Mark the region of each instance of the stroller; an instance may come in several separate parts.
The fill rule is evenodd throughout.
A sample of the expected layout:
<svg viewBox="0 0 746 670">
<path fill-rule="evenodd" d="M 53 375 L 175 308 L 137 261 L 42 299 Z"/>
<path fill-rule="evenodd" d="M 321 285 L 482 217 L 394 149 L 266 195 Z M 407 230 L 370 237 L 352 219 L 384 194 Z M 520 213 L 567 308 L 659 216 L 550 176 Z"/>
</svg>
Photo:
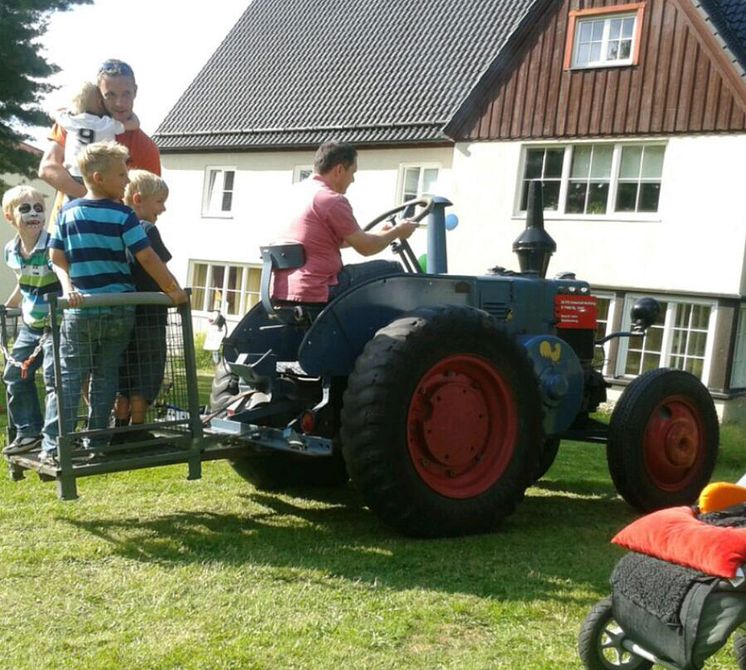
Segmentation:
<svg viewBox="0 0 746 670">
<path fill-rule="evenodd" d="M 672 670 L 700 670 L 706 661 L 725 644 L 734 632 L 734 648 L 739 670 L 746 670 L 746 577 L 743 566 L 746 562 L 746 486 L 719 483 L 709 485 L 702 493 L 697 506 L 672 508 L 653 513 L 639 519 L 620 531 L 611 541 L 631 551 L 617 563 L 611 577 L 612 595 L 598 602 L 585 619 L 578 638 L 578 652 L 586 670 L 645 670 L 655 665 Z"/>
</svg>

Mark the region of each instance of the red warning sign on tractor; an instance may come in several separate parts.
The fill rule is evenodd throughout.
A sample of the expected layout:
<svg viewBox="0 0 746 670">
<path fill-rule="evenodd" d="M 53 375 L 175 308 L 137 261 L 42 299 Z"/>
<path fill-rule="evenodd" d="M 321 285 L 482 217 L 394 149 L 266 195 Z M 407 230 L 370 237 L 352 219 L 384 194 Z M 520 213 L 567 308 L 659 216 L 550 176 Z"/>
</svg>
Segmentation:
<svg viewBox="0 0 746 670">
<path fill-rule="evenodd" d="M 592 296 L 586 295 L 560 294 L 555 296 L 555 316 L 557 323 L 557 328 L 574 329 L 595 329 L 597 321 L 597 312 L 596 299 Z"/>
</svg>

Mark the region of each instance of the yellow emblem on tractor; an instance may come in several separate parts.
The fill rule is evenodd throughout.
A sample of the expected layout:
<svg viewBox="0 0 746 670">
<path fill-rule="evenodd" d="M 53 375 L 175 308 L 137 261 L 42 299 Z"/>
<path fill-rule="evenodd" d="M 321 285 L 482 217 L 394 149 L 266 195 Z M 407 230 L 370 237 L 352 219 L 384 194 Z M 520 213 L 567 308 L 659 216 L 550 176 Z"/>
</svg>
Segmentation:
<svg viewBox="0 0 746 670">
<path fill-rule="evenodd" d="M 550 360 L 555 363 L 559 362 L 561 355 L 561 343 L 552 343 L 549 341 L 542 341 L 539 348 L 539 352 L 542 357 Z"/>
</svg>

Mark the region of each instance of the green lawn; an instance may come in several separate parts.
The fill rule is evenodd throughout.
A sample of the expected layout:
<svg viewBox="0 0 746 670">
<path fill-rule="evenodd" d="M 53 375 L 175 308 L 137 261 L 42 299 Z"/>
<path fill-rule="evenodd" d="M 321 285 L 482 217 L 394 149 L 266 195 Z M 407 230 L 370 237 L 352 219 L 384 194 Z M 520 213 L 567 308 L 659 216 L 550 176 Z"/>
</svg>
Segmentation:
<svg viewBox="0 0 746 670">
<path fill-rule="evenodd" d="M 425 542 L 396 536 L 363 507 L 353 490 L 299 491 L 280 495 L 257 492 L 222 462 L 205 463 L 202 481 L 186 482 L 186 465 L 79 480 L 80 501 L 59 503 L 53 486 L 32 477 L 18 483 L 0 479 L 0 667 L 9 669 L 76 668 L 216 669 L 221 668 L 422 668 L 537 670 L 580 667 L 575 649 L 578 627 L 594 602 L 608 593 L 608 576 L 622 552 L 608 543 L 610 536 L 636 516 L 613 492 L 601 447 L 565 443 L 553 468 L 496 534 Z M 742 432 L 726 428 L 717 479 L 733 481 L 746 469 Z M 732 668 L 736 664 L 728 646 L 706 668 Z"/>
</svg>

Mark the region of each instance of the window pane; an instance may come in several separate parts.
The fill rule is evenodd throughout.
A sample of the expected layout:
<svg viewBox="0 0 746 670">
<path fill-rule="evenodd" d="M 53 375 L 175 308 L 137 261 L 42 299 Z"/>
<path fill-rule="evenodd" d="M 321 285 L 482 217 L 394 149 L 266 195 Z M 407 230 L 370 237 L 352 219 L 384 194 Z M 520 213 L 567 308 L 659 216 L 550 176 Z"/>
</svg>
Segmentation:
<svg viewBox="0 0 746 670">
<path fill-rule="evenodd" d="M 622 37 L 629 38 L 633 37 L 634 31 L 635 21 L 636 21 L 635 17 L 628 17 L 623 19 Z"/>
<path fill-rule="evenodd" d="M 612 61 L 618 60 L 619 56 L 618 57 L 619 51 L 619 43 L 616 41 L 609 43 L 607 53 L 607 60 Z"/>
<path fill-rule="evenodd" d="M 588 192 L 588 197 L 587 214 L 605 214 L 607 209 L 608 194 L 609 186 L 608 182 L 601 183 L 591 183 Z"/>
<path fill-rule="evenodd" d="M 707 305 L 693 305 L 691 324 L 691 327 L 696 329 L 705 330 L 709 329 L 709 323 L 711 307 Z"/>
<path fill-rule="evenodd" d="M 536 179 L 542 177 L 542 170 L 544 154 L 544 149 L 529 149 L 526 155 L 525 178 L 528 179 Z"/>
<path fill-rule="evenodd" d="M 407 195 L 406 199 L 411 199 L 416 196 L 419 182 L 419 168 L 407 168 L 405 171 L 404 190 Z"/>
<path fill-rule="evenodd" d="M 704 361 L 701 359 L 689 359 L 688 364 L 686 367 L 687 371 L 688 371 L 697 377 L 701 379 L 702 378 Z"/>
<path fill-rule="evenodd" d="M 579 25 L 580 28 L 579 35 L 580 42 L 585 43 L 589 42 L 591 40 L 592 30 L 592 22 L 588 21 L 581 21 Z"/>
<path fill-rule="evenodd" d="M 656 369 L 660 367 L 660 354 L 657 353 L 645 352 L 643 359 L 643 363 L 641 369 L 641 373 L 650 370 Z"/>
<path fill-rule="evenodd" d="M 547 149 L 543 176 L 546 178 L 560 178 L 562 175 L 562 171 L 564 160 L 564 149 Z"/>
<path fill-rule="evenodd" d="M 601 50 L 602 46 L 600 42 L 599 44 L 595 42 L 591 44 L 590 58 L 589 56 L 590 62 L 599 62 L 601 59 Z"/>
<path fill-rule="evenodd" d="M 550 181 L 548 182 L 544 182 L 542 191 L 543 195 L 543 199 L 544 209 L 547 210 L 558 211 L 559 201 L 560 181 Z"/>
<path fill-rule="evenodd" d="M 571 171 L 571 177 L 578 178 L 586 178 L 590 171 L 592 146 L 588 145 L 581 145 L 583 146 L 578 146 L 573 149 L 573 157 Z"/>
<path fill-rule="evenodd" d="M 660 192 L 660 184 L 654 183 L 644 183 L 640 185 L 640 201 L 638 211 L 643 212 L 657 212 L 658 208 Z"/>
<path fill-rule="evenodd" d="M 194 310 L 204 310 L 205 308 L 204 304 L 207 275 L 207 264 L 194 264 L 192 284 L 192 297 L 191 299 Z"/>
<path fill-rule="evenodd" d="M 592 178 L 610 178 L 613 152 L 613 145 L 594 145 L 593 150 L 592 166 L 590 174 Z"/>
<path fill-rule="evenodd" d="M 590 44 L 582 44 L 578 47 L 575 61 L 576 65 L 582 66 L 587 65 L 590 61 Z"/>
<path fill-rule="evenodd" d="M 566 213 L 584 213 L 585 207 L 585 201 L 587 186 L 586 182 L 570 182 L 567 195 Z"/>
<path fill-rule="evenodd" d="M 207 310 L 218 310 L 222 308 L 223 288 L 225 272 L 225 268 L 222 266 L 213 266 L 212 273 L 211 287 L 209 293 Z"/>
<path fill-rule="evenodd" d="M 648 179 L 660 179 L 662 174 L 664 151 L 664 146 L 645 146 L 643 156 L 641 177 Z"/>
<path fill-rule="evenodd" d="M 254 268 L 250 268 L 248 277 L 247 288 L 249 292 L 259 292 L 260 288 L 261 272 Z"/>
<path fill-rule="evenodd" d="M 622 19 L 619 18 L 609 19 L 609 40 L 617 40 L 621 33 L 621 29 Z"/>
<path fill-rule="evenodd" d="M 224 192 L 222 198 L 221 211 L 226 212 L 230 212 L 232 207 L 232 200 L 233 194 L 230 192 Z"/>
<path fill-rule="evenodd" d="M 234 179 L 235 171 L 226 171 L 224 181 L 224 190 L 233 190 Z"/>
<path fill-rule="evenodd" d="M 592 41 L 598 41 L 602 40 L 604 24 L 604 20 L 597 20 L 592 22 Z"/>
<path fill-rule="evenodd" d="M 625 368 L 625 374 L 631 375 L 635 375 L 639 374 L 642 356 L 641 352 L 629 350 L 626 361 Z"/>
<path fill-rule="evenodd" d="M 638 188 L 637 183 L 620 183 L 618 186 L 616 207 L 615 208 L 617 212 L 632 212 L 636 211 L 637 188 Z"/>
<path fill-rule="evenodd" d="M 625 60 L 630 58 L 631 54 L 631 40 L 624 40 L 620 42 L 618 58 L 621 60 Z"/>
<path fill-rule="evenodd" d="M 627 179 L 627 178 L 638 179 L 640 172 L 640 165 L 642 153 L 642 147 L 636 146 L 626 146 L 622 148 L 622 155 L 620 171 L 620 178 Z"/>
<path fill-rule="evenodd" d="M 423 176 L 422 193 L 432 193 L 436 182 L 438 177 L 438 168 L 428 168 L 423 171 Z"/>
<path fill-rule="evenodd" d="M 690 333 L 688 344 L 688 349 L 687 353 L 692 356 L 704 357 L 707 340 L 707 332 L 697 332 L 695 331 Z"/>
</svg>

